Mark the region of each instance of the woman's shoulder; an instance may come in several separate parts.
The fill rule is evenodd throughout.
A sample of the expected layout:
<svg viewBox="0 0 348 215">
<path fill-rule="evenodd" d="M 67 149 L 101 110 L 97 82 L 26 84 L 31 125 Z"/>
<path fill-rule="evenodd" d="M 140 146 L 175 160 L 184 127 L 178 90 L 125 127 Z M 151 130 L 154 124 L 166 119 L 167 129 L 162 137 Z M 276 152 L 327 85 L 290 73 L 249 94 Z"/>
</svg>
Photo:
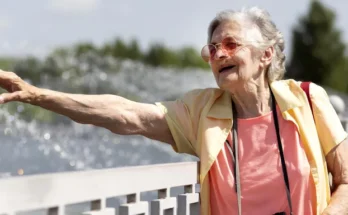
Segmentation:
<svg viewBox="0 0 348 215">
<path fill-rule="evenodd" d="M 281 79 L 283 80 L 279 80 L 272 82 L 272 85 L 276 87 L 285 87 L 290 90 L 293 91 L 300 90 L 304 90 L 303 86 L 305 86 L 301 84 L 306 83 L 303 81 L 292 79 Z M 313 82 L 307 82 L 309 85 L 309 92 L 311 96 L 322 95 L 327 96 L 326 90 L 321 86 Z"/>
<path fill-rule="evenodd" d="M 272 90 L 278 102 L 281 106 L 283 110 L 287 110 L 291 107 L 302 106 L 303 102 L 310 100 L 314 104 L 319 104 L 322 106 L 330 106 L 329 98 L 327 93 L 325 89 L 321 86 L 317 84 L 312 82 L 308 82 L 309 86 L 303 85 L 305 82 L 292 79 L 285 79 L 287 80 L 272 81 L 271 86 Z M 308 99 L 303 99 L 305 95 Z"/>
</svg>

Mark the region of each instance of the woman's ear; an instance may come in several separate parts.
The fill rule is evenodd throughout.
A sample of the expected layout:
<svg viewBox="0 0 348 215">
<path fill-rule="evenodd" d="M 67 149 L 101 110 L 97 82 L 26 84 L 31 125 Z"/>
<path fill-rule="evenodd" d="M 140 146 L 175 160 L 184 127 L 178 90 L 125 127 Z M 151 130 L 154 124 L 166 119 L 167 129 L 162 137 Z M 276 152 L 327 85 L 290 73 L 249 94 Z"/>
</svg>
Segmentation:
<svg viewBox="0 0 348 215">
<path fill-rule="evenodd" d="M 260 60 L 261 65 L 260 66 L 264 68 L 265 68 L 269 65 L 270 65 L 271 62 L 273 58 L 274 52 L 275 51 L 273 46 L 269 47 L 263 52 L 263 53 Z"/>
</svg>

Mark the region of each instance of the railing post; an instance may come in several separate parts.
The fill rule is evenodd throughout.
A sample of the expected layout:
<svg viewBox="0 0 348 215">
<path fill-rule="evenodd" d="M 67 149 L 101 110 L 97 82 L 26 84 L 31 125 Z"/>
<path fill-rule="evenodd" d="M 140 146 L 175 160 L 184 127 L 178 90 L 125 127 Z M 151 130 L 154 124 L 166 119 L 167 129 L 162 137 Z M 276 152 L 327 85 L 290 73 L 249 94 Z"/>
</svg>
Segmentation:
<svg viewBox="0 0 348 215">
<path fill-rule="evenodd" d="M 151 215 L 176 215 L 177 213 L 177 200 L 175 197 L 171 198 L 170 197 L 170 193 L 168 188 L 164 189 L 158 190 L 158 199 L 151 201 Z"/>
<path fill-rule="evenodd" d="M 178 196 L 178 214 L 183 215 L 198 215 L 200 214 L 199 199 L 199 194 L 197 193 L 195 193 L 194 185 L 188 185 L 184 187 L 184 190 L 185 194 L 182 194 Z"/>
<path fill-rule="evenodd" d="M 127 195 L 127 204 L 124 204 L 119 207 L 119 215 L 137 215 L 139 214 L 144 215 L 148 215 L 149 213 L 149 206 L 148 202 L 141 202 L 140 199 L 140 194 L 138 193 L 134 194 Z"/>
</svg>

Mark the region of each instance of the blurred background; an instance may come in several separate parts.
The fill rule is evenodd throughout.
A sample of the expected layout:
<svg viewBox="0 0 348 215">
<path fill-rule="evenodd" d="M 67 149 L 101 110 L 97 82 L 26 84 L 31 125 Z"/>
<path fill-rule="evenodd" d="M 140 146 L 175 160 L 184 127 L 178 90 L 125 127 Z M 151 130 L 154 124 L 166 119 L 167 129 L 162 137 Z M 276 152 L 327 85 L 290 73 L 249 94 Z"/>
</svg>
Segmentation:
<svg viewBox="0 0 348 215">
<path fill-rule="evenodd" d="M 252 0 L 235 1 L 219 0 L 210 1 L 204 0 L 180 0 L 172 1 L 150 0 L 143 1 L 137 0 L 51 0 L 15 1 L 3 0 L 0 9 L 0 69 L 16 72 L 20 77 L 37 86 L 72 93 L 100 94 L 104 93 L 115 94 L 137 101 L 151 102 L 175 99 L 189 90 L 196 88 L 217 87 L 208 65 L 201 60 L 199 51 L 206 42 L 208 24 L 218 11 L 225 9 L 239 9 L 243 7 L 257 6 L 267 9 L 280 30 L 284 33 L 286 42 L 287 66 L 286 78 L 312 81 L 325 87 L 330 95 L 339 95 L 348 104 L 347 96 L 348 92 L 348 12 L 348 2 L 343 0 L 329 1 L 314 1 L 294 0 L 290 1 Z M 138 136 L 120 136 L 92 126 L 78 124 L 64 117 L 33 106 L 20 103 L 13 103 L 0 106 L 0 178 L 34 174 L 106 168 L 195 160 L 192 156 L 175 154 L 169 146 Z"/>
</svg>

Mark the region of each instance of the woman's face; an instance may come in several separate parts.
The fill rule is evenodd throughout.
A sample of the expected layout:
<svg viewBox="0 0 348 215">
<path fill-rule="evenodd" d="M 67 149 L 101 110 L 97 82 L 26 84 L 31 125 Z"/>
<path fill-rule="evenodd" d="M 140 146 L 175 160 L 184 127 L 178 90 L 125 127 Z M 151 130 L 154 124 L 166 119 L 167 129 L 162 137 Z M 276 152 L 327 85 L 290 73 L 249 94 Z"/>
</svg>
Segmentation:
<svg viewBox="0 0 348 215">
<path fill-rule="evenodd" d="M 260 57 L 257 57 L 256 54 L 247 43 L 243 43 L 243 41 L 250 41 L 250 38 L 255 38 L 253 34 L 258 34 L 257 30 L 248 30 L 246 31 L 241 28 L 239 24 L 233 21 L 224 21 L 214 30 L 211 41 L 212 44 L 218 44 L 224 41 L 230 41 L 239 42 L 241 45 L 237 45 L 234 53 L 230 53 L 223 49 L 221 45 L 217 47 L 215 54 L 210 58 L 210 64 L 215 77 L 217 83 L 220 88 L 225 89 L 251 81 L 257 79 L 263 73 L 260 68 Z"/>
</svg>

